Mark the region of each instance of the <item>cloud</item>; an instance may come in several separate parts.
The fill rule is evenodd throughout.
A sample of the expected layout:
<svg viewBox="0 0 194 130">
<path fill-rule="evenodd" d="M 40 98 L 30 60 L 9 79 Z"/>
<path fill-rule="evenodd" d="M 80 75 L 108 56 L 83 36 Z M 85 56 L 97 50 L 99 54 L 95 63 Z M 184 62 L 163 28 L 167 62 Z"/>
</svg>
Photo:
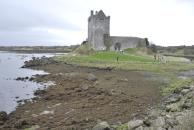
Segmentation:
<svg viewBox="0 0 194 130">
<path fill-rule="evenodd" d="M 106 14 L 111 16 L 111 20 L 110 29 L 111 35 L 147 37 L 156 44 L 165 45 L 174 45 L 185 44 L 189 45 L 194 44 L 193 33 L 194 35 L 194 2 L 187 0 L 183 1 L 179 0 L 117 0 L 77 0 L 9 0 L 0 0 L 0 45 L 6 44 L 31 43 L 41 42 L 42 44 L 49 43 L 59 43 L 75 44 L 80 43 L 87 38 L 87 19 L 90 13 L 90 10 L 98 10 L 102 9 Z"/>
<path fill-rule="evenodd" d="M 0 30 L 6 30 L 4 31 L 13 30 L 25 30 L 31 28 L 37 27 L 52 28 L 57 28 L 69 30 L 80 30 L 80 28 L 72 24 L 62 17 L 60 17 L 54 14 L 48 13 L 50 12 L 45 10 L 50 10 L 50 8 L 45 8 L 44 10 L 44 7 L 40 8 L 37 8 L 37 4 L 42 4 L 38 2 L 29 2 L 28 4 L 26 0 L 18 0 L 17 2 L 15 1 L 10 2 L 11 0 L 9 1 L 0 1 Z"/>
<path fill-rule="evenodd" d="M 49 1 L 41 0 L 43 1 L 35 0 L 17 0 L 19 1 L 12 0 L 6 1 L 8 0 L 1 0 L 0 3 L 0 45 L 12 45 L 19 44 L 19 45 L 31 43 L 35 44 L 36 43 L 40 44 L 40 43 L 44 44 L 51 43 L 55 44 L 59 41 L 63 44 L 65 43 L 63 42 L 68 42 L 65 36 L 60 36 L 56 34 L 52 33 L 52 30 L 60 30 L 79 32 L 83 30 L 79 26 L 75 25 L 67 20 L 68 18 L 63 16 L 62 13 L 55 11 L 55 8 L 56 10 L 58 4 L 54 5 L 55 3 L 48 0 Z"/>
</svg>

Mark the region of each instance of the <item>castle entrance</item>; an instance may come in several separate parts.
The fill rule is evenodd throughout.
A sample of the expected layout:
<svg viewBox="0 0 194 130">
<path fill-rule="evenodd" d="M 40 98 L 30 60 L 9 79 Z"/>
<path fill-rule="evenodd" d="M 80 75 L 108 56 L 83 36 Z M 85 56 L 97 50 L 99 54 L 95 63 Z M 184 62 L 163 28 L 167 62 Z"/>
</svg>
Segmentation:
<svg viewBox="0 0 194 130">
<path fill-rule="evenodd" d="M 115 49 L 115 51 L 120 51 L 121 49 L 121 43 L 117 42 L 114 47 Z"/>
</svg>

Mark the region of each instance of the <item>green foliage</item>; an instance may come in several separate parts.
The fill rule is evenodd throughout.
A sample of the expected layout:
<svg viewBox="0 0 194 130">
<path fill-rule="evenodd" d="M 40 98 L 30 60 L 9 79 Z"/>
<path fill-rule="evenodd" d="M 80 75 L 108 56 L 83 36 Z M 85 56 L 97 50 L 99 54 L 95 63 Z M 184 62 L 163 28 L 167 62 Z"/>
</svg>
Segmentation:
<svg viewBox="0 0 194 130">
<path fill-rule="evenodd" d="M 104 44 L 106 48 L 106 51 L 109 51 L 111 46 L 112 46 L 112 43 L 110 38 L 108 34 L 107 34 L 105 35 L 104 36 Z"/>
<path fill-rule="evenodd" d="M 181 88 L 185 86 L 189 86 L 192 82 L 192 80 L 190 79 L 182 79 L 175 77 L 176 78 L 172 78 L 170 82 L 167 86 L 162 89 L 162 92 L 164 95 L 172 92 L 180 90 Z"/>
<path fill-rule="evenodd" d="M 152 51 L 153 53 L 157 53 L 157 46 L 155 44 L 151 44 L 149 47 Z"/>
<path fill-rule="evenodd" d="M 122 124 L 118 126 L 117 125 L 116 130 L 128 130 L 128 125 L 126 124 Z"/>
<path fill-rule="evenodd" d="M 148 47 L 150 43 L 149 44 L 148 38 L 144 38 L 146 43 L 146 47 Z"/>
<path fill-rule="evenodd" d="M 89 43 L 86 43 L 81 45 L 72 52 L 74 53 L 84 55 L 86 55 L 94 53 L 96 51 L 94 51 Z"/>
</svg>

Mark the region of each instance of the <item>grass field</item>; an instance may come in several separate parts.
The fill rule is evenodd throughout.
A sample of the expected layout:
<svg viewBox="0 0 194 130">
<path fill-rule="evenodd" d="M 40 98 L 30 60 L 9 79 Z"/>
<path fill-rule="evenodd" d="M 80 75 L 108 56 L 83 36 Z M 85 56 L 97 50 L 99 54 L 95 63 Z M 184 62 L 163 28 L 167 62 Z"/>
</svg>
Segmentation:
<svg viewBox="0 0 194 130">
<path fill-rule="evenodd" d="M 123 53 L 119 52 L 111 51 L 105 52 L 107 51 L 102 51 L 96 52 L 92 54 L 86 55 L 74 55 L 76 56 L 68 55 L 60 56 L 56 57 L 56 60 L 66 62 L 73 64 L 77 64 L 81 66 L 96 67 L 103 68 L 108 67 L 112 67 L 116 69 L 133 70 L 135 70 L 157 72 L 161 73 L 162 72 L 168 72 L 166 73 L 173 72 L 183 71 L 185 70 L 194 69 L 194 64 L 190 63 L 188 63 L 186 59 L 177 57 L 167 57 L 165 58 L 169 61 L 168 63 L 164 63 L 156 61 L 154 61 L 153 55 L 141 54 L 139 54 L 137 49 L 129 49 Z M 117 60 L 118 57 L 118 62 Z"/>
</svg>

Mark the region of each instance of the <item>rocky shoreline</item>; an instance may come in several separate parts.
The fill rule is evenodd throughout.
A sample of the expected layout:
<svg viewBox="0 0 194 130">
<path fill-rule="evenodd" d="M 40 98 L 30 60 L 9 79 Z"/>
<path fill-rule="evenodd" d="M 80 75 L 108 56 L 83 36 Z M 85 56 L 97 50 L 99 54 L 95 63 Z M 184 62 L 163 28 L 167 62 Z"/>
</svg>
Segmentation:
<svg viewBox="0 0 194 130">
<path fill-rule="evenodd" d="M 47 75 L 37 75 L 34 77 L 19 77 L 15 80 L 21 80 L 23 81 L 28 80 L 38 82 L 54 81 L 56 84 L 44 90 L 38 90 L 33 93 L 38 97 L 36 97 L 30 101 L 25 101 L 25 104 L 21 104 L 15 111 L 8 115 L 6 112 L 0 112 L 0 129 L 4 130 L 9 129 L 17 130 L 18 129 L 30 128 L 30 130 L 59 129 L 65 129 L 70 130 L 70 129 L 114 130 L 118 129 L 121 130 L 192 130 L 194 119 L 193 105 L 194 97 L 194 86 L 186 86 L 179 90 L 163 98 L 159 97 L 159 91 L 155 86 L 159 84 L 156 82 L 144 80 L 144 74 L 137 72 L 115 71 L 111 68 L 103 69 L 82 67 L 70 65 L 65 63 L 56 62 L 53 58 L 41 57 L 43 58 L 35 58 L 25 63 L 24 68 L 41 69 L 51 73 Z M 142 83 L 138 83 L 136 79 L 142 80 Z M 157 105 L 159 101 L 161 104 Z"/>
<path fill-rule="evenodd" d="M 147 116 L 142 120 L 143 119 L 134 119 L 129 121 L 128 123 L 119 125 L 114 125 L 110 126 L 107 122 L 100 122 L 91 130 L 108 130 L 106 129 L 112 130 L 116 129 L 129 130 L 193 130 L 194 126 L 194 86 L 185 86 L 180 90 L 176 92 L 171 94 L 168 96 L 164 98 L 162 105 L 149 111 Z"/>
</svg>

